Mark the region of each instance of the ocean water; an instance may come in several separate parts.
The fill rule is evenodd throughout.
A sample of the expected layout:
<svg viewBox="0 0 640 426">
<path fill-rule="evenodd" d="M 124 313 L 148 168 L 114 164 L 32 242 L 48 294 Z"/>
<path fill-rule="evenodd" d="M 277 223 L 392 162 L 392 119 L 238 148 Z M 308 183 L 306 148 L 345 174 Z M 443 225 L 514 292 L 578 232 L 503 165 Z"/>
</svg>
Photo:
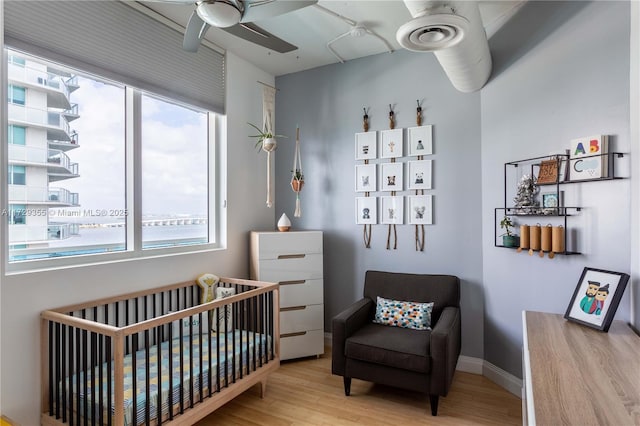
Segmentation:
<svg viewBox="0 0 640 426">
<path fill-rule="evenodd" d="M 49 258 L 120 251 L 125 250 L 125 227 L 97 227 L 93 228 L 80 228 L 79 234 L 62 240 L 50 240 L 48 248 L 12 249 L 9 256 L 9 261 L 17 261 Z M 143 227 L 143 248 L 155 248 L 185 245 L 201 244 L 207 242 L 208 225 L 204 224 L 194 225 L 153 226 Z"/>
<path fill-rule="evenodd" d="M 125 227 L 97 227 L 95 228 L 80 228 L 79 234 L 63 240 L 50 242 L 50 247 L 70 247 L 120 244 L 124 244 L 125 240 Z M 180 240 L 190 241 L 195 240 L 206 240 L 208 229 L 207 224 L 202 224 L 198 225 L 160 226 L 150 226 L 142 228 L 143 234 L 143 242 L 154 243 L 159 243 Z"/>
</svg>

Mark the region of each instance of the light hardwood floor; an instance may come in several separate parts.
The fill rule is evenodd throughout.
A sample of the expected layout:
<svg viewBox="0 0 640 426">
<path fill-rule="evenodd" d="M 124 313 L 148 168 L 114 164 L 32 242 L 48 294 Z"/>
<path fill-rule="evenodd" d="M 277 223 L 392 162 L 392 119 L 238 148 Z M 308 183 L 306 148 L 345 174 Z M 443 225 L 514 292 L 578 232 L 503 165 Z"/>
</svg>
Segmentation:
<svg viewBox="0 0 640 426">
<path fill-rule="evenodd" d="M 440 398 L 438 416 L 431 417 L 428 396 L 353 379 L 350 397 L 344 395 L 342 378 L 331 374 L 330 349 L 322 357 L 282 362 L 280 368 L 270 376 L 264 399 L 259 398 L 259 385 L 247 391 L 199 422 L 196 426 L 229 425 L 319 425 L 323 426 L 352 425 L 401 425 L 405 424 L 438 425 L 521 425 L 521 400 L 482 376 L 456 371 L 452 387 L 446 398 Z"/>
</svg>

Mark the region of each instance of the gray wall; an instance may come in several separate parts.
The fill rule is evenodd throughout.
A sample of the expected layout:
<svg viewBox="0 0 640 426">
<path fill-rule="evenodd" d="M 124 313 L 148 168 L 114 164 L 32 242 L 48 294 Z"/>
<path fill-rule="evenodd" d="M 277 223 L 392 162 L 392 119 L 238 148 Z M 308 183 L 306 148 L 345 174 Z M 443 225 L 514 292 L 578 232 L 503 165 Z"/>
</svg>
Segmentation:
<svg viewBox="0 0 640 426">
<path fill-rule="evenodd" d="M 482 286 L 480 154 L 480 94 L 462 94 L 453 88 L 433 55 L 398 51 L 320 68 L 277 78 L 276 126 L 278 133 L 290 136 L 280 140 L 276 161 L 276 218 L 285 211 L 292 221 L 294 229 L 318 229 L 324 231 L 325 264 L 325 329 L 330 331 L 330 319 L 362 295 L 364 272 L 369 269 L 423 273 L 455 274 L 462 279 L 463 354 L 482 358 L 483 293 Z M 426 226 L 425 252 L 415 252 L 414 225 L 398 225 L 398 250 L 386 250 L 387 225 L 374 225 L 371 248 L 365 248 L 363 242 L 363 225 L 355 225 L 354 156 L 354 133 L 362 131 L 363 106 L 370 108 L 370 130 L 388 129 L 388 106 L 393 103 L 397 118 L 396 129 L 415 126 L 415 111 L 418 98 L 423 102 L 424 124 L 434 124 L 433 190 L 425 192 L 434 194 L 434 225 Z M 295 196 L 289 186 L 293 161 L 296 123 L 300 126 L 303 169 L 306 183 L 301 195 L 303 213 L 301 218 L 294 218 Z M 390 194 L 378 192 L 378 196 Z"/>
<path fill-rule="evenodd" d="M 565 151 L 571 138 L 600 133 L 611 135 L 612 149 L 629 153 L 629 3 L 531 2 L 490 41 L 494 62 L 493 78 L 479 94 L 461 94 L 453 89 L 433 55 L 398 51 L 276 78 L 278 91 L 276 128 L 291 137 L 281 143 L 276 160 L 276 217 L 286 211 L 296 229 L 320 229 L 325 231 L 325 330 L 330 331 L 330 318 L 361 295 L 364 272 L 368 269 L 455 274 L 463 279 L 463 354 L 484 359 L 514 375 L 521 377 L 521 310 L 533 310 L 564 313 L 584 266 L 630 272 L 630 180 L 563 185 L 567 203 L 586 207 L 569 223 L 582 256 L 557 256 L 553 261 L 494 247 L 494 208 L 503 205 L 503 169 L 504 162 Z M 371 130 L 387 129 L 388 103 L 396 105 L 399 128 L 414 126 L 415 99 L 425 99 L 425 123 L 434 125 L 434 225 L 428 227 L 425 253 L 416 253 L 413 244 L 413 227 L 406 225 L 399 227 L 398 250 L 386 251 L 386 225 L 374 226 L 371 249 L 363 248 L 362 227 L 354 224 L 354 133 L 361 131 L 362 106 L 371 107 Z M 303 218 L 293 219 L 295 196 L 288 186 L 293 159 L 293 142 L 296 124 L 300 124 L 303 164 L 307 183 L 302 193 Z M 615 319 L 629 320 L 629 291 L 625 293 Z M 621 175 L 629 177 L 629 155 L 616 164 Z"/>
<path fill-rule="evenodd" d="M 568 147 L 570 139 L 595 134 L 609 134 L 613 150 L 628 153 L 630 149 L 629 126 L 629 4 L 620 2 L 531 2 L 490 40 L 495 65 L 493 77 L 481 92 L 482 139 L 483 271 L 485 305 L 484 346 L 485 360 L 517 376 L 521 373 L 521 310 L 529 310 L 564 313 L 584 266 L 630 273 L 630 183 L 629 179 L 562 185 L 567 205 L 582 205 L 585 209 L 567 223 L 568 229 L 574 231 L 578 250 L 584 254 L 577 256 L 558 256 L 553 260 L 493 247 L 493 208 L 503 205 L 503 162 L 561 152 Z M 629 290 L 626 290 L 615 319 L 629 320 Z M 621 175 L 628 177 L 629 156 L 615 163 Z M 550 218 L 536 218 L 543 225 L 554 221 Z M 508 182 L 514 188 L 517 182 Z"/>
</svg>

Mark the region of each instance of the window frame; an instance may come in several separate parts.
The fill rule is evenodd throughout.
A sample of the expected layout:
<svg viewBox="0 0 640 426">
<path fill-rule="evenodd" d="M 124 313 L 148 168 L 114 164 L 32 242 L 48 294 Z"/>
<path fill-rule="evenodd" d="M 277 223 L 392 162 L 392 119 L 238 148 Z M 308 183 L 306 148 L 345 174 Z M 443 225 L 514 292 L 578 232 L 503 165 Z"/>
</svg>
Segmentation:
<svg viewBox="0 0 640 426">
<path fill-rule="evenodd" d="M 1 253 L 5 274 L 23 273 L 54 269 L 81 267 L 90 265 L 159 257 L 207 252 L 226 249 L 226 166 L 221 160 L 226 142 L 226 116 L 189 105 L 183 102 L 115 82 L 113 83 L 125 88 L 124 106 L 125 110 L 125 208 L 130 212 L 126 219 L 125 234 L 126 249 L 116 252 L 108 252 L 37 259 L 10 261 L 10 246 L 8 236 L 9 219 L 0 220 L 0 230 L 3 235 Z M 143 249 L 142 240 L 142 209 L 141 174 L 142 170 L 141 133 L 141 98 L 143 93 L 207 114 L 207 171 L 208 243 L 162 247 L 148 247 Z M 7 110 L 10 102 L 8 78 L 6 72 L 8 65 L 8 48 L 3 45 L 2 75 L 6 76 L 0 83 L 7 94 L 1 111 L 3 131 L 1 152 L 6 156 L 8 149 L 8 131 Z M 61 66 L 94 78 L 105 81 L 110 80 L 74 67 Z M 2 163 L 0 172 L 6 178 L 9 169 L 7 160 Z M 9 207 L 7 197 L 3 195 L 0 199 L 3 206 Z M 8 179 L 1 178 L 0 183 L 4 188 L 8 188 Z M 45 58 L 37 58 L 47 61 L 53 62 Z"/>
</svg>

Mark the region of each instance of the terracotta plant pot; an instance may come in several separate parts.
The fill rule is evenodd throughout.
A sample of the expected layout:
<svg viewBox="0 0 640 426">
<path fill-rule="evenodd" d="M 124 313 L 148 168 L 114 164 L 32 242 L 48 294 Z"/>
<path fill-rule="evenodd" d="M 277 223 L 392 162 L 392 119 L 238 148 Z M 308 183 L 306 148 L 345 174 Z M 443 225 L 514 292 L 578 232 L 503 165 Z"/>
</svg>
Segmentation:
<svg viewBox="0 0 640 426">
<path fill-rule="evenodd" d="M 302 189 L 304 185 L 304 180 L 298 180 L 294 178 L 291 182 L 291 185 L 294 192 L 300 192 Z"/>
</svg>

